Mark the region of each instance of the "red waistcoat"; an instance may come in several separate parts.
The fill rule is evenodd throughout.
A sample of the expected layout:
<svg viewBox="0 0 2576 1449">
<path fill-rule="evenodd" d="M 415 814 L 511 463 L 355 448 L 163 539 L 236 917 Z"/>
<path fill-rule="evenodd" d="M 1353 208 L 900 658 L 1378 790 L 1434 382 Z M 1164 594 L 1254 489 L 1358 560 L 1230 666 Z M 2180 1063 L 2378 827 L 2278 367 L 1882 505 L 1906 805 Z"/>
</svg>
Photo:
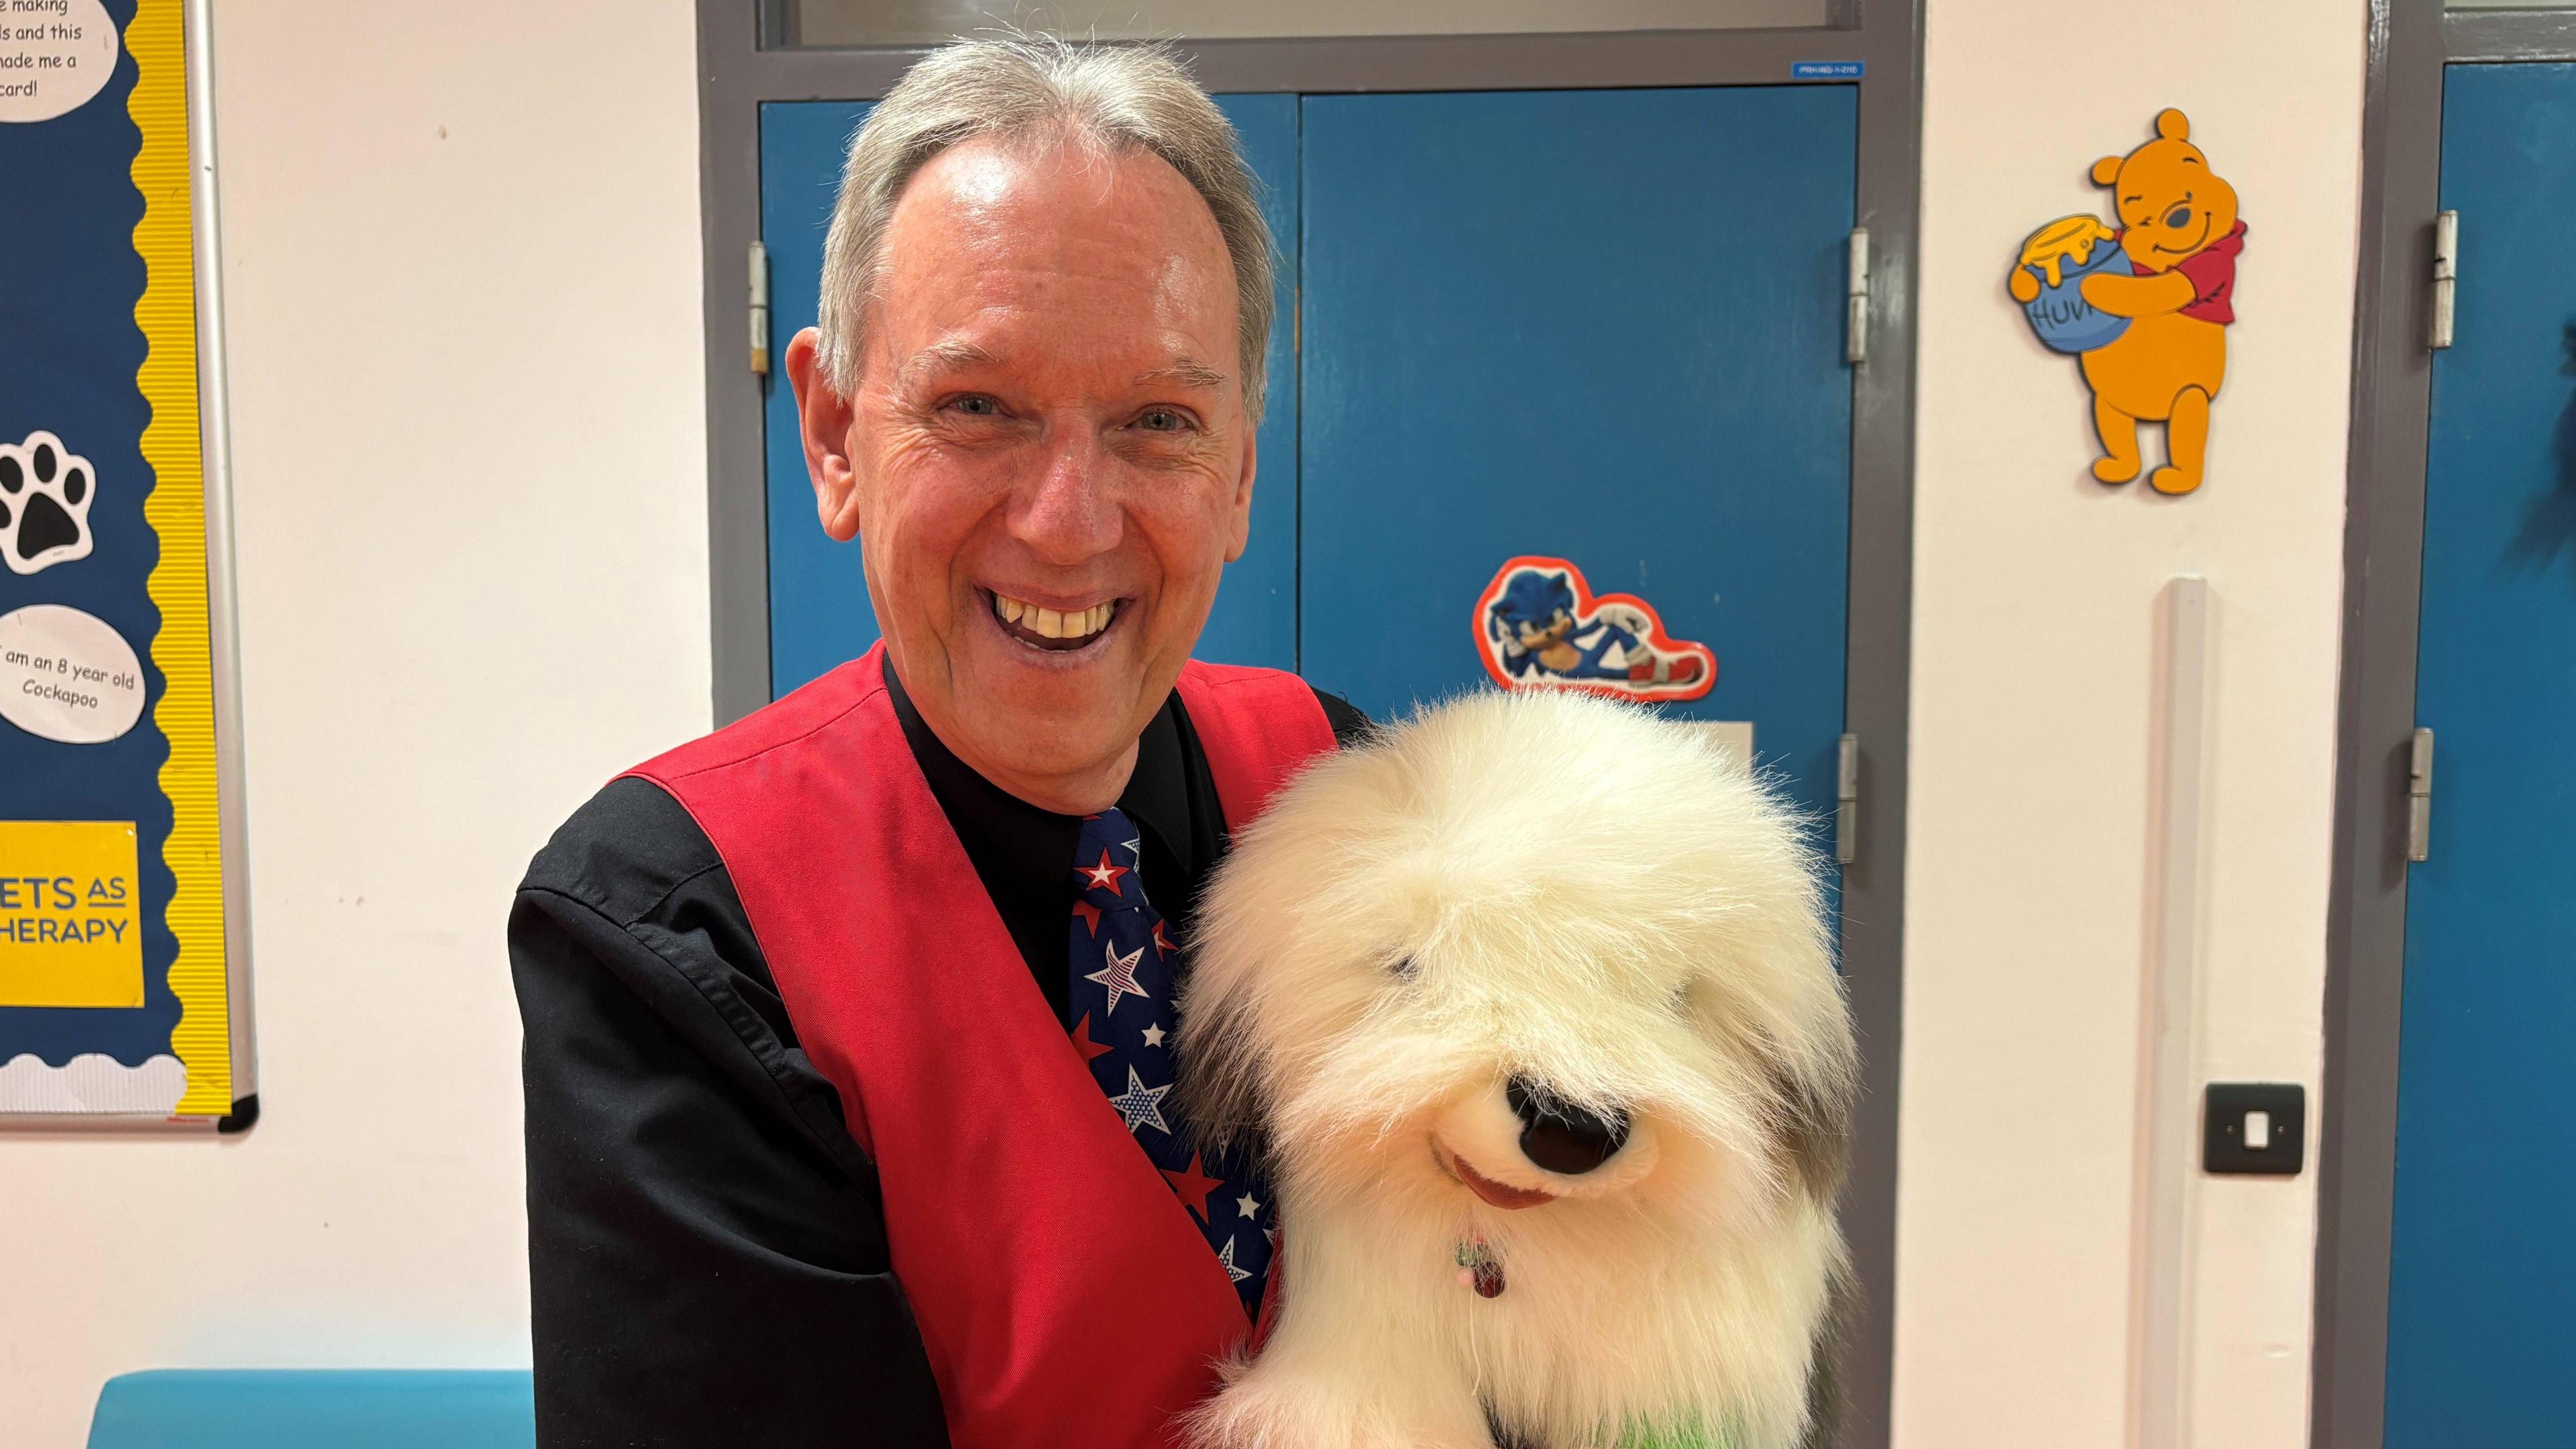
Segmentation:
<svg viewBox="0 0 2576 1449">
<path fill-rule="evenodd" d="M 1213 1390 L 1213 1362 L 1246 1338 L 1238 1295 L 1183 1206 L 1128 1132 L 1051 1011 L 912 756 L 884 688 L 881 647 L 747 718 L 631 771 L 662 786 L 690 812 L 723 858 L 806 1053 L 837 1089 L 852 1134 L 878 1166 L 890 1255 L 938 1380 L 951 1441 L 961 1449 L 1168 1444 L 1168 1419 Z M 1252 819 L 1296 768 L 1335 742 L 1311 689 L 1294 674 L 1189 663 L 1177 685 L 1233 830 Z"/>
</svg>

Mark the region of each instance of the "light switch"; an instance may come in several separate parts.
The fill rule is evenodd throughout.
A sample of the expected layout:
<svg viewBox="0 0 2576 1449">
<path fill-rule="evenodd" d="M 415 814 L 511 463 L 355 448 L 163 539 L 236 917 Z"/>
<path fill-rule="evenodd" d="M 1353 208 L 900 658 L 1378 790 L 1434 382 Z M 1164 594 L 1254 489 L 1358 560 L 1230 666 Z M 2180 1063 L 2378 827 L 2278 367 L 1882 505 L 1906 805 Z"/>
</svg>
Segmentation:
<svg viewBox="0 0 2576 1449">
<path fill-rule="evenodd" d="M 2205 1088 L 2203 1168 L 2213 1174 L 2297 1175 L 2304 1167 L 2304 1087 L 2298 1084 L 2212 1083 Z"/>
</svg>

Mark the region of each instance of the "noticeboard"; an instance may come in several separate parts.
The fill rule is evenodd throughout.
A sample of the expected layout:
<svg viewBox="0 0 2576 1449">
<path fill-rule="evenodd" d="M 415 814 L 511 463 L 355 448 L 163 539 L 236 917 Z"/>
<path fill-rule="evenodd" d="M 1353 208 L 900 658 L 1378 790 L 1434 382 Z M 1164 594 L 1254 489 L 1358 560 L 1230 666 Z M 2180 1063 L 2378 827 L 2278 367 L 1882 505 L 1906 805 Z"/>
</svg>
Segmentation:
<svg viewBox="0 0 2576 1449">
<path fill-rule="evenodd" d="M 16 1125 L 171 1121 L 241 1128 L 257 1113 L 249 1049 L 229 540 L 202 0 L 0 0 L 0 170 L 10 198 L 0 233 L 0 910 L 0 1119 Z"/>
</svg>

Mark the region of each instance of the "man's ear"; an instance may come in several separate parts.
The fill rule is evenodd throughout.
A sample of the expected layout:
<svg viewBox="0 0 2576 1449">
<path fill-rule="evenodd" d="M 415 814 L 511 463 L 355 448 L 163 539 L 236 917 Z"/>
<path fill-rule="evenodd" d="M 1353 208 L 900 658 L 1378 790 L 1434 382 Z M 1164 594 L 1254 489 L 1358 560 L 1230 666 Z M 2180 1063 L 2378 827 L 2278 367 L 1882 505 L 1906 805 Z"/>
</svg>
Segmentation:
<svg viewBox="0 0 2576 1449">
<path fill-rule="evenodd" d="M 2090 177 L 2094 184 L 2107 187 L 2114 184 L 2125 158 L 2117 155 L 2101 157 L 2091 166 Z"/>
<path fill-rule="evenodd" d="M 1252 496 L 1257 468 L 1257 430 L 1247 418 L 1245 422 L 1242 467 L 1235 494 L 1232 500 L 1228 547 L 1224 558 L 1227 563 L 1238 561 L 1248 548 Z"/>
<path fill-rule="evenodd" d="M 825 534 L 836 542 L 847 542 L 856 536 L 859 524 L 857 479 L 847 449 L 854 412 L 853 403 L 835 390 L 821 368 L 818 330 L 808 326 L 789 342 L 785 355 L 786 371 L 796 399 L 802 447 L 810 478 L 816 494 L 819 521 Z"/>
</svg>

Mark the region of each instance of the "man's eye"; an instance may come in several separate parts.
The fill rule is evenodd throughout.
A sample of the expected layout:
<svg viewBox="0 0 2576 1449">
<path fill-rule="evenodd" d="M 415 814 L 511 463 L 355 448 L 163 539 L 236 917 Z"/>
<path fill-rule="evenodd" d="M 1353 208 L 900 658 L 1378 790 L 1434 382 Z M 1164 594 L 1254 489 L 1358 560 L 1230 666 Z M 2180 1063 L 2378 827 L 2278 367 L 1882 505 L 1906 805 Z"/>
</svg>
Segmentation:
<svg viewBox="0 0 2576 1449">
<path fill-rule="evenodd" d="M 958 412 L 972 416 L 993 416 L 998 414 L 998 405 L 992 398 L 981 395 L 967 395 L 952 400 L 948 407 Z"/>
<path fill-rule="evenodd" d="M 1175 408 L 1151 408 L 1139 415 L 1138 426 L 1148 431 L 1175 432 L 1185 430 L 1189 425 L 1187 417 Z"/>
</svg>

